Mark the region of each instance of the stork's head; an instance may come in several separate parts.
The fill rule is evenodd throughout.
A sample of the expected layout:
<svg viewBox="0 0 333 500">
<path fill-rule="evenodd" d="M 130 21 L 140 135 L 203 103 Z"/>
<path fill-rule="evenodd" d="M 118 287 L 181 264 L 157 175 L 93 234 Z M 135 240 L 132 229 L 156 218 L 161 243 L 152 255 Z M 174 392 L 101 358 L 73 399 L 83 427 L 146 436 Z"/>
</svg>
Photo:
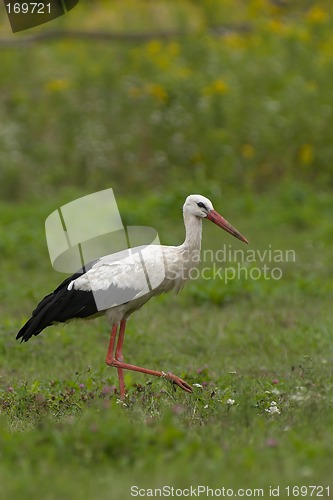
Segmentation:
<svg viewBox="0 0 333 500">
<path fill-rule="evenodd" d="M 184 215 L 189 214 L 197 217 L 201 219 L 206 218 L 211 221 L 215 224 L 231 234 L 243 242 L 248 243 L 247 239 L 240 233 L 226 220 L 216 211 L 214 209 L 212 202 L 207 198 L 201 195 L 189 195 L 186 199 L 183 208 Z"/>
</svg>

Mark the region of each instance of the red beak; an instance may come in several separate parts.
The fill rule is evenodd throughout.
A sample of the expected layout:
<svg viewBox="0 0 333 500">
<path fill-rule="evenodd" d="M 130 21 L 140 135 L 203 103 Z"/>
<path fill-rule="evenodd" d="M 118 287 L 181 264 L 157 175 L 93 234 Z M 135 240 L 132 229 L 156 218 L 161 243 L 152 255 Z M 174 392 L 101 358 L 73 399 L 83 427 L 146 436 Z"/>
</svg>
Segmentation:
<svg viewBox="0 0 333 500">
<path fill-rule="evenodd" d="M 211 221 L 215 224 L 243 242 L 248 243 L 247 239 L 240 233 L 226 220 L 217 212 L 215 210 L 211 210 L 207 215 L 207 219 Z"/>
</svg>

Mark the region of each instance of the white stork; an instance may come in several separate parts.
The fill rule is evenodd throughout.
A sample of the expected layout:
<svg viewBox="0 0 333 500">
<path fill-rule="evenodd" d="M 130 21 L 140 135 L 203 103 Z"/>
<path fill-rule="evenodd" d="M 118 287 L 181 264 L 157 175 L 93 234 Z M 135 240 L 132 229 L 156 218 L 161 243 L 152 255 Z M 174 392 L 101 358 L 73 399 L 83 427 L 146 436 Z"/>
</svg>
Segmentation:
<svg viewBox="0 0 333 500">
<path fill-rule="evenodd" d="M 31 317 L 18 333 L 16 338 L 26 342 L 34 335 L 37 335 L 48 326 L 77 318 L 88 318 L 105 313 L 111 325 L 111 335 L 106 360 L 107 365 L 117 367 L 121 399 L 125 394 L 123 369 L 136 371 L 168 379 L 187 392 L 192 392 L 191 385 L 171 373 L 156 371 L 130 364 L 124 363 L 122 351 L 127 318 L 152 297 L 172 290 L 179 291 L 190 276 L 191 270 L 198 265 L 198 254 L 200 250 L 202 233 L 202 220 L 206 218 L 243 242 L 248 243 L 246 239 L 214 209 L 210 200 L 200 195 L 189 195 L 183 207 L 183 213 L 186 235 L 184 243 L 178 246 L 158 246 L 136 247 L 124 258 L 123 252 L 105 256 L 89 264 L 70 277 L 66 279 L 50 294 L 43 298 L 33 312 Z M 153 277 L 160 272 L 160 265 L 164 265 L 163 278 L 157 286 L 147 289 L 147 274 Z M 108 300 L 103 310 L 97 302 L 101 303 L 107 294 Z M 142 253 L 139 251 L 143 248 L 145 273 L 142 273 Z M 158 253 L 162 254 L 162 260 L 155 257 Z M 119 301 L 119 295 L 124 294 Z M 118 328 L 119 332 L 116 343 Z"/>
</svg>

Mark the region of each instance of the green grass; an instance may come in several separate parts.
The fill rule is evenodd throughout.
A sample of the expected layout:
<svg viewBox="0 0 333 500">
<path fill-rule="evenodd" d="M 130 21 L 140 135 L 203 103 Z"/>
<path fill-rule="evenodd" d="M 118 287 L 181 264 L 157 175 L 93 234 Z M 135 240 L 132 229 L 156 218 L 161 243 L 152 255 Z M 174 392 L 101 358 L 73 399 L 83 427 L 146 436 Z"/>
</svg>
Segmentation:
<svg viewBox="0 0 333 500">
<path fill-rule="evenodd" d="M 252 248 L 265 249 L 269 243 L 274 248 L 295 249 L 296 263 L 283 264 L 284 276 L 280 281 L 236 281 L 226 285 L 219 281 L 194 281 L 178 296 L 167 296 L 152 300 L 129 322 L 125 343 L 125 359 L 142 366 L 172 371 L 192 383 L 202 384 L 190 395 L 175 389 L 168 382 L 134 373 L 126 373 L 127 396 L 124 405 L 118 400 L 116 371 L 104 364 L 108 338 L 108 326 L 104 319 L 53 327 L 24 345 L 15 342 L 15 335 L 37 301 L 57 284 L 61 276 L 51 270 L 45 250 L 43 220 L 56 205 L 57 200 L 26 206 L 2 205 L 1 210 L 5 237 L 2 241 L 3 260 L 1 301 L 0 374 L 0 453 L 1 495 L 6 498 L 24 497 L 53 498 L 109 498 L 111 494 L 121 498 L 130 498 L 130 485 L 151 488 L 167 485 L 181 488 L 203 484 L 210 487 L 251 488 L 308 484 L 331 485 L 331 461 L 333 442 L 331 363 L 333 359 L 331 326 L 332 276 L 330 241 L 333 206 L 329 192 L 314 192 L 303 186 L 304 202 L 298 202 L 299 188 L 277 189 L 266 196 L 260 196 L 250 212 L 247 205 L 226 195 L 227 216 L 251 240 Z M 181 241 L 182 225 L 178 210 L 159 220 L 161 240 L 168 243 Z M 227 235 L 204 223 L 204 248 L 219 249 L 225 243 L 242 248 Z M 132 210 L 129 199 L 120 199 L 124 217 L 130 217 Z M 267 410 L 274 400 L 282 413 L 270 414 Z M 168 202 L 159 201 L 160 211 L 167 211 Z M 143 209 L 138 223 L 148 223 Z M 227 404 L 228 398 L 236 402 L 231 406 Z M 156 202 L 146 199 L 147 207 Z"/>
</svg>

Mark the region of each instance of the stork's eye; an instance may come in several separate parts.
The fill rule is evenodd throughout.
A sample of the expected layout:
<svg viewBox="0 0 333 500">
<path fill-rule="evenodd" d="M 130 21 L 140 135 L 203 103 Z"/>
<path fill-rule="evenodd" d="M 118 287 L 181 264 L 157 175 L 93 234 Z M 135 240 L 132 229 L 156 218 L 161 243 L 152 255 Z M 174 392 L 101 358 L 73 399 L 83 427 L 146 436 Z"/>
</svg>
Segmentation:
<svg viewBox="0 0 333 500">
<path fill-rule="evenodd" d="M 198 207 L 202 208 L 206 210 L 207 210 L 207 209 L 204 203 L 202 202 L 197 202 Z"/>
</svg>

